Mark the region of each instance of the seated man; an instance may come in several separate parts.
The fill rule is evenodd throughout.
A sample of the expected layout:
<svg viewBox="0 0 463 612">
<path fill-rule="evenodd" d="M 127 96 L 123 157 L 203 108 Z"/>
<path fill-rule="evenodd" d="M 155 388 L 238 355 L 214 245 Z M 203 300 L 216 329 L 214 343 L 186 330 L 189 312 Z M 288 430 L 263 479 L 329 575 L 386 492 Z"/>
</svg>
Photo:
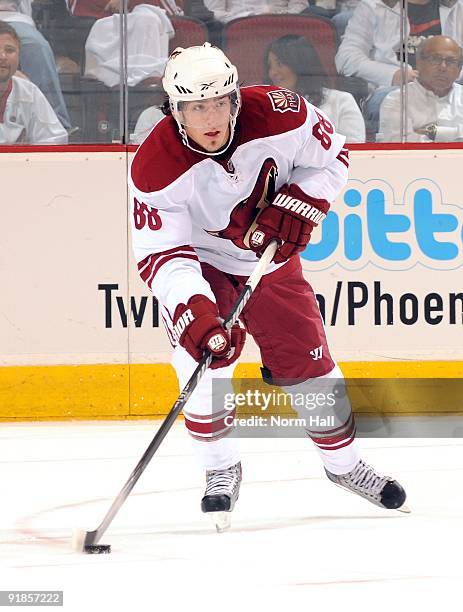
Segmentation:
<svg viewBox="0 0 463 612">
<path fill-rule="evenodd" d="M 333 24 L 335 25 L 340 41 L 343 36 L 348 23 L 355 9 L 359 5 L 360 0 L 337 0 L 335 4 L 337 9 L 336 13 L 332 18 Z"/>
<path fill-rule="evenodd" d="M 20 49 L 20 41 L 15 29 L 5 22 L 0 21 L 0 144 L 66 144 L 68 140 L 68 134 L 59 121 L 53 110 L 43 94 L 35 85 L 26 79 L 14 76 L 18 68 Z"/>
<path fill-rule="evenodd" d="M 179 9 L 173 0 L 162 0 L 161 4 L 167 8 L 162 8 L 154 2 L 140 2 L 140 0 L 134 0 L 128 4 L 129 12 L 126 21 L 127 51 L 127 82 L 130 87 L 147 80 L 160 81 L 168 57 L 169 41 L 175 34 L 172 23 L 168 15 L 178 14 Z M 98 9 L 101 15 L 91 28 L 85 44 L 85 75 L 99 80 L 109 87 L 119 86 L 120 80 L 120 18 L 119 13 L 122 4 L 121 0 L 92 0 L 74 0 L 71 5 L 75 15 L 91 14 L 91 10 L 94 10 L 93 16 L 98 16 Z"/>
<path fill-rule="evenodd" d="M 372 89 L 382 86 L 388 87 L 400 85 L 402 81 L 401 60 L 405 59 L 400 37 L 400 3 L 396 0 L 362 0 L 355 10 L 347 26 L 344 37 L 336 55 L 336 66 L 340 74 L 365 78 L 371 85 Z M 452 37 L 459 44 L 463 44 L 463 0 L 412 0 L 408 0 L 408 67 L 405 73 L 406 81 L 414 81 L 417 75 L 415 68 L 416 50 L 421 41 L 428 37 L 441 34 Z"/>
<path fill-rule="evenodd" d="M 90 17 L 98 19 L 106 17 L 112 14 L 120 12 L 122 4 L 122 0 L 66 0 L 66 4 L 70 13 L 77 17 Z M 174 0 L 128 0 L 128 9 L 129 13 L 135 6 L 142 4 L 148 4 L 161 7 L 165 10 L 167 14 L 171 16 L 178 15 L 182 15 L 183 11 L 179 8 Z"/>
<path fill-rule="evenodd" d="M 407 116 L 403 131 L 404 140 L 411 142 L 430 142 L 459 141 L 463 140 L 463 86 L 456 83 L 463 63 L 463 53 L 461 48 L 453 39 L 442 36 L 435 36 L 425 40 L 418 48 L 416 65 L 418 76 L 415 81 L 407 84 Z M 400 90 L 396 89 L 387 95 L 380 108 L 380 131 L 377 136 L 377 141 L 392 142 L 402 141 L 400 125 L 401 109 Z"/>
<path fill-rule="evenodd" d="M 216 20 L 225 23 L 237 18 L 262 14 L 289 13 L 297 14 L 308 8 L 309 4 L 308 0 L 254 0 L 250 2 L 244 2 L 241 0 L 203 0 L 206 8 L 212 11 Z"/>
<path fill-rule="evenodd" d="M 31 15 L 32 0 L 0 0 L 0 19 L 10 24 L 16 31 L 21 42 L 21 52 L 20 61 L 21 69 L 27 76 L 42 92 L 47 98 L 61 122 L 68 129 L 71 125 L 70 120 L 61 89 L 53 52 L 48 42 L 37 29 Z"/>
</svg>

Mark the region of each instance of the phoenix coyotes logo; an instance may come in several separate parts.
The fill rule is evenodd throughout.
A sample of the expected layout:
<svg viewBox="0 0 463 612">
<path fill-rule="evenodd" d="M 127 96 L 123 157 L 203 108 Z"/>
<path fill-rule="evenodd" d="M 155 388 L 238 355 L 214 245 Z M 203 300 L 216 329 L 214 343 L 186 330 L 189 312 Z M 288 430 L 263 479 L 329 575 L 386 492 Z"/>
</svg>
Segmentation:
<svg viewBox="0 0 463 612">
<path fill-rule="evenodd" d="M 249 239 L 256 227 L 256 218 L 260 210 L 264 208 L 274 199 L 276 188 L 276 182 L 278 174 L 277 166 L 275 160 L 271 158 L 267 158 L 263 164 L 252 192 L 247 198 L 241 201 L 235 206 L 230 214 L 230 220 L 226 228 L 219 230 L 204 230 L 209 234 L 221 238 L 231 240 L 237 247 L 244 249 L 249 249 Z"/>
<path fill-rule="evenodd" d="M 288 90 L 283 89 L 281 90 L 272 91 L 267 93 L 270 99 L 272 104 L 273 110 L 283 113 L 289 111 L 298 113 L 300 109 L 300 99 L 298 95 Z"/>
</svg>

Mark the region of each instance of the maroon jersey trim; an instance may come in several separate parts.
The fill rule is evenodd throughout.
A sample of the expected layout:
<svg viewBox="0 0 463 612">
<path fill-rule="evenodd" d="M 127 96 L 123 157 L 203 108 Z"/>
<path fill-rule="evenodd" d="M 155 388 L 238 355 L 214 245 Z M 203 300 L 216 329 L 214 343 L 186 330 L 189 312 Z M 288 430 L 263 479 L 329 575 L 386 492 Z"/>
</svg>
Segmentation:
<svg viewBox="0 0 463 612">
<path fill-rule="evenodd" d="M 176 258 L 191 259 L 199 262 L 199 260 L 194 249 L 189 246 L 184 246 L 182 247 L 176 247 L 156 254 L 152 254 L 148 256 L 140 262 L 138 264 L 139 273 L 143 281 L 151 288 L 153 280 L 163 265 L 172 259 Z"/>
<path fill-rule="evenodd" d="M 214 157 L 193 151 L 184 145 L 180 137 L 175 120 L 170 116 L 162 120 L 152 131 L 139 148 L 132 164 L 131 175 L 135 187 L 144 193 L 150 193 L 162 190 L 179 178 L 196 164 L 206 159 L 215 161 Z M 292 104 L 292 112 L 282 112 L 273 109 L 270 93 L 281 91 L 288 95 L 287 90 L 269 86 L 252 86 L 241 89 L 242 107 L 238 117 L 234 141 L 218 162 L 229 159 L 237 147 L 253 140 L 290 132 L 302 126 L 307 118 L 307 109 L 305 104 L 301 102 L 298 95 L 291 92 L 292 100 L 299 100 Z"/>
</svg>

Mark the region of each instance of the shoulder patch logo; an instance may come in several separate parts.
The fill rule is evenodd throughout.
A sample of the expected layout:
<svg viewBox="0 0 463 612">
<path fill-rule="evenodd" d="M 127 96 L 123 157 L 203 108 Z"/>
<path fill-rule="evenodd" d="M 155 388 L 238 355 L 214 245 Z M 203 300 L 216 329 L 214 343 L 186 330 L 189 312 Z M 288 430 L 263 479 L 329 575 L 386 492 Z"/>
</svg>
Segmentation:
<svg viewBox="0 0 463 612">
<path fill-rule="evenodd" d="M 295 93 L 289 90 L 283 89 L 279 90 L 267 92 L 272 104 L 273 110 L 283 113 L 289 111 L 298 113 L 300 109 L 300 97 Z"/>
</svg>

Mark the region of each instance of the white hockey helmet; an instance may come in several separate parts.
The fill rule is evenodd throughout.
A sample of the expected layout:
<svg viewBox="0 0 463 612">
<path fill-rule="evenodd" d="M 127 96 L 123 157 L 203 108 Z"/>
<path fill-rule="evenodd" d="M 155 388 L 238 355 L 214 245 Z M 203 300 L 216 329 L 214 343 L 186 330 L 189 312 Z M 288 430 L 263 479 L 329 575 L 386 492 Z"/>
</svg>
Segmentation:
<svg viewBox="0 0 463 612">
<path fill-rule="evenodd" d="M 182 103 L 187 102 L 210 99 L 229 95 L 231 103 L 230 118 L 230 135 L 227 145 L 219 151 L 208 155 L 218 155 L 224 152 L 233 139 L 237 116 L 241 105 L 237 69 L 220 49 L 207 42 L 200 46 L 193 46 L 185 49 L 181 47 L 176 48 L 172 53 L 167 62 L 162 83 L 169 100 L 171 112 L 178 125 L 181 136 L 185 145 L 196 151 L 189 141 L 185 129 L 182 114 Z"/>
</svg>

